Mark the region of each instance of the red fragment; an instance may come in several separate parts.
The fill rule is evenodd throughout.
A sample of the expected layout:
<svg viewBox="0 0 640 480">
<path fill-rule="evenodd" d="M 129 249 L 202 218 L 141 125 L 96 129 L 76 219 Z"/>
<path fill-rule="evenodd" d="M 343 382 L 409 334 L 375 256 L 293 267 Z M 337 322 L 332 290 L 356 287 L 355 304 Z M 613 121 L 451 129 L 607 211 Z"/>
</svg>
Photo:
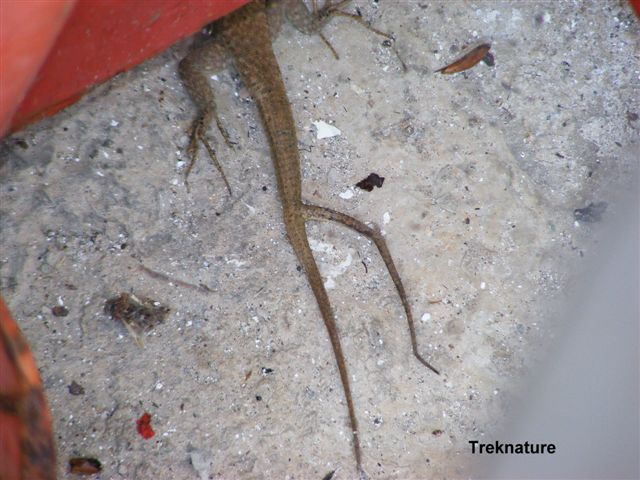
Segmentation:
<svg viewBox="0 0 640 480">
<path fill-rule="evenodd" d="M 151 415 L 146 412 L 136 421 L 137 426 L 137 430 L 140 435 L 145 439 L 149 439 L 153 437 L 155 433 L 151 425 Z"/>
</svg>

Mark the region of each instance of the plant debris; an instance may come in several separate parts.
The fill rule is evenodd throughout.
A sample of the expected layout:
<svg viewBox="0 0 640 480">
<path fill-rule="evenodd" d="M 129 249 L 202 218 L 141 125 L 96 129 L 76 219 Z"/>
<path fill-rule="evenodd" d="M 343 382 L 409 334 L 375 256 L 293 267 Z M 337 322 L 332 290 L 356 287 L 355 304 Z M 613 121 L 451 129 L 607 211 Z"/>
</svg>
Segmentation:
<svg viewBox="0 0 640 480">
<path fill-rule="evenodd" d="M 201 291 L 203 293 L 211 293 L 212 291 L 209 287 L 203 284 L 197 285 L 174 278 L 171 277 L 160 272 L 155 271 L 143 265 L 139 265 L 138 267 L 140 271 L 144 272 L 152 278 L 162 280 L 183 287 Z"/>
<path fill-rule="evenodd" d="M 94 458 L 86 457 L 74 457 L 69 460 L 70 473 L 81 475 L 90 475 L 100 473 L 102 469 L 102 466 L 100 461 Z"/>
<path fill-rule="evenodd" d="M 487 58 L 485 62 L 487 65 L 491 66 L 495 63 L 492 55 L 488 57 L 491 46 L 490 44 L 481 44 L 476 47 L 452 63 L 436 71 L 445 74 L 452 74 L 461 72 L 471 68 L 484 59 Z"/>
<path fill-rule="evenodd" d="M 170 309 L 151 299 L 144 297 L 138 297 L 133 294 L 121 293 L 118 297 L 110 298 L 105 304 L 105 312 L 115 320 L 121 321 L 139 345 L 142 346 L 141 335 L 150 331 L 156 326 L 164 321 Z"/>
<path fill-rule="evenodd" d="M 155 433 L 151 425 L 151 416 L 149 413 L 145 412 L 140 418 L 136 420 L 136 424 L 137 432 L 145 439 L 149 439 L 153 437 Z"/>
<path fill-rule="evenodd" d="M 488 67 L 492 67 L 495 66 L 495 58 L 493 54 L 489 52 L 482 58 L 482 62 L 485 63 Z"/>
<path fill-rule="evenodd" d="M 75 396 L 84 394 L 85 392 L 84 388 L 74 380 L 74 382 L 73 380 L 69 386 L 68 384 L 68 390 L 71 395 L 75 395 Z"/>
<path fill-rule="evenodd" d="M 367 177 L 356 184 L 356 187 L 371 192 L 375 186 L 376 187 L 381 188 L 385 179 L 386 178 L 382 177 L 375 173 L 372 173 Z"/>
<path fill-rule="evenodd" d="M 335 470 L 332 470 L 325 475 L 322 480 L 332 480 L 333 476 L 334 478 Z"/>
<path fill-rule="evenodd" d="M 573 213 L 574 219 L 577 221 L 581 221 L 591 223 L 600 221 L 608 205 L 606 202 L 598 202 L 594 203 L 592 202 L 584 208 L 575 209 Z"/>
<path fill-rule="evenodd" d="M 69 313 L 69 309 L 63 306 L 55 306 L 51 308 L 51 310 L 52 314 L 57 317 L 63 317 L 67 316 Z"/>
</svg>

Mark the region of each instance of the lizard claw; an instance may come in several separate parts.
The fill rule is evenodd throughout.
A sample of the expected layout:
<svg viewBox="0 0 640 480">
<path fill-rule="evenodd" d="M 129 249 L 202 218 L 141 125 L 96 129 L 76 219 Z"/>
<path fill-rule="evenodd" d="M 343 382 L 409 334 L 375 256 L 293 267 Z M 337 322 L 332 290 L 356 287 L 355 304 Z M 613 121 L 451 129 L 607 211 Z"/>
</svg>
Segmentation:
<svg viewBox="0 0 640 480">
<path fill-rule="evenodd" d="M 358 470 L 359 480 L 370 480 L 370 478 L 369 476 L 364 469 L 365 468 L 361 465 L 358 465 Z"/>
<path fill-rule="evenodd" d="M 196 118 L 188 131 L 190 137 L 189 144 L 186 151 L 189 158 L 189 163 L 186 169 L 184 182 L 188 192 L 189 190 L 188 178 L 195 163 L 199 148 L 199 141 L 205 146 L 210 159 L 221 175 L 229 194 L 232 195 L 232 191 L 222 167 L 217 158 L 215 151 L 211 146 L 205 136 L 205 132 L 207 121 L 207 113 L 204 113 Z M 230 140 L 227 132 L 216 117 L 218 127 L 226 143 L 230 148 L 232 144 Z"/>
</svg>

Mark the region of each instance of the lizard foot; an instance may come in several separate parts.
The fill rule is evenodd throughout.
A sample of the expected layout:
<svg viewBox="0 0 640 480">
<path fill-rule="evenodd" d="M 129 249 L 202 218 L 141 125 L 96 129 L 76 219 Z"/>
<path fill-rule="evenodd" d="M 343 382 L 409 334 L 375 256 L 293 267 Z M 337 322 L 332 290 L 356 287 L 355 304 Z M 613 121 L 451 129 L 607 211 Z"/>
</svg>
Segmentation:
<svg viewBox="0 0 640 480">
<path fill-rule="evenodd" d="M 206 125 L 210 122 L 211 112 L 205 112 L 198 116 L 194 121 L 188 132 L 190 138 L 187 150 L 187 154 L 189 158 L 189 162 L 186 169 L 184 183 L 189 192 L 188 178 L 195 163 L 199 148 L 199 141 L 205 146 L 209 157 L 221 176 L 230 195 L 232 195 L 232 190 L 221 165 L 214 150 L 209 143 L 205 135 Z M 221 125 L 216 115 L 218 127 L 227 145 L 231 147 L 232 143 L 230 142 L 228 134 Z"/>
<path fill-rule="evenodd" d="M 322 29 L 330 20 L 333 16 L 342 16 L 358 23 L 374 33 L 386 38 L 385 45 L 392 48 L 402 67 L 404 72 L 407 72 L 407 67 L 394 45 L 395 39 L 391 34 L 382 31 L 372 26 L 363 19 L 361 15 L 347 12 L 339 9 L 352 0 L 340 0 L 336 2 L 331 2 L 327 0 L 321 8 L 317 8 L 317 0 L 312 0 L 312 12 L 308 11 L 304 3 L 300 0 L 289 0 L 289 6 L 287 12 L 287 16 L 291 24 L 297 29 L 303 33 L 309 35 L 317 34 L 323 42 L 329 48 L 336 60 L 339 60 L 339 55 L 331 43 L 322 33 Z"/>
<path fill-rule="evenodd" d="M 225 174 L 214 150 L 209 143 L 206 137 L 206 131 L 214 118 L 217 126 L 227 146 L 231 148 L 233 144 L 227 131 L 222 124 L 218 115 L 214 93 L 209 84 L 204 68 L 208 63 L 223 64 L 224 52 L 222 46 L 215 42 L 208 42 L 193 50 L 180 62 L 178 70 L 185 86 L 194 102 L 199 107 L 199 112 L 188 131 L 190 140 L 187 149 L 189 161 L 185 174 L 185 186 L 189 191 L 188 177 L 196 161 L 200 142 L 204 145 L 212 162 L 221 175 L 228 191 L 232 195 L 231 189 Z"/>
</svg>

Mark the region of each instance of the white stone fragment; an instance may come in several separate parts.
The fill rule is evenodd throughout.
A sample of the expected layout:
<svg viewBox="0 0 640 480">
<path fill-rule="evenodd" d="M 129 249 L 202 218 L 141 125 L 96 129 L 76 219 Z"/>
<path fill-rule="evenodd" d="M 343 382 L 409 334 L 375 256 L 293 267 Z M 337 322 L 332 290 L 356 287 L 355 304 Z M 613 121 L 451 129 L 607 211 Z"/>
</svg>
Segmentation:
<svg viewBox="0 0 640 480">
<path fill-rule="evenodd" d="M 247 264 L 248 263 L 247 261 L 243 261 L 231 258 L 232 259 L 225 259 L 226 263 L 234 265 L 236 267 L 241 267 Z"/>
<path fill-rule="evenodd" d="M 349 188 L 345 191 L 339 194 L 340 198 L 345 199 L 349 199 L 353 198 L 354 194 L 353 190 Z"/>
<path fill-rule="evenodd" d="M 340 260 L 337 254 L 335 247 L 331 244 L 318 241 L 310 237 L 309 242 L 312 252 L 323 253 L 323 257 L 320 260 L 320 267 L 323 275 L 326 279 L 324 283 L 326 289 L 332 289 L 336 287 L 335 278 L 345 273 L 352 264 L 353 262 L 353 257 L 349 252 L 345 258 Z"/>
<path fill-rule="evenodd" d="M 350 84 L 350 88 L 358 95 L 362 95 L 366 92 L 360 86 L 352 82 Z"/>
<path fill-rule="evenodd" d="M 313 124 L 316 128 L 317 132 L 317 139 L 329 138 L 341 135 L 341 131 L 336 127 L 325 122 L 321 120 L 319 121 L 314 121 Z"/>
</svg>

